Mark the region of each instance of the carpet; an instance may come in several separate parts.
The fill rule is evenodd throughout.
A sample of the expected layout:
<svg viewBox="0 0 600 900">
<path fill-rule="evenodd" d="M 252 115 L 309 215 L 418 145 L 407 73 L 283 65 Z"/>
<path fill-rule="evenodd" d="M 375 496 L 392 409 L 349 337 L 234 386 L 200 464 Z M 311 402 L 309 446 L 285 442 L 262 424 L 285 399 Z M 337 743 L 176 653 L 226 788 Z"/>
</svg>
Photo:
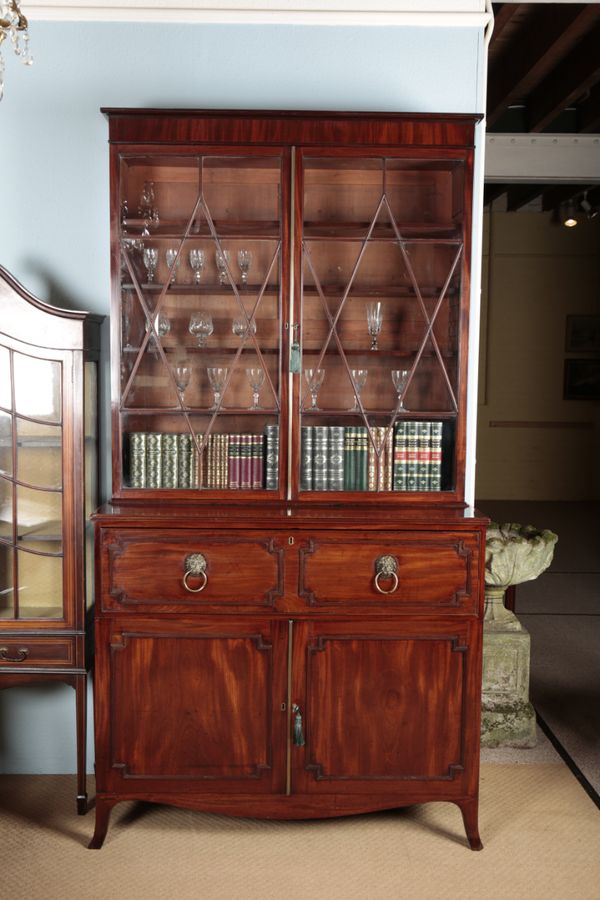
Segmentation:
<svg viewBox="0 0 600 900">
<path fill-rule="evenodd" d="M 525 765 L 486 764 L 482 765 L 480 821 L 484 850 L 478 854 L 468 849 L 458 808 L 451 804 L 438 803 L 344 819 L 293 823 L 237 819 L 147 804 L 122 803 L 113 810 L 108 836 L 102 851 L 85 850 L 93 829 L 93 810 L 85 817 L 75 816 L 75 789 L 73 776 L 0 776 L 0 874 L 3 896 L 16 900 L 103 900 L 110 897 L 151 900 L 199 898 L 207 900 L 389 900 L 402 897 L 412 900 L 480 900 L 597 900 L 600 896 L 600 816 L 597 808 L 561 762 Z"/>
</svg>

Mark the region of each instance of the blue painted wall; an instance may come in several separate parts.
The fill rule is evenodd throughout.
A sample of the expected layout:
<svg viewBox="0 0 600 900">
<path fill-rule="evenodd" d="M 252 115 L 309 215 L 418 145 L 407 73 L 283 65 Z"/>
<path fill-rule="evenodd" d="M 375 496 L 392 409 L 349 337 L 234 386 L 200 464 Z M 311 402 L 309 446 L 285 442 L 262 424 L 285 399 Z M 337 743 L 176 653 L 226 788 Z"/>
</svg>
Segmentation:
<svg viewBox="0 0 600 900">
<path fill-rule="evenodd" d="M 483 50 L 480 28 L 340 28 L 336 27 L 183 25 L 34 22 L 30 28 L 34 66 L 28 69 L 7 53 L 5 96 L 0 105 L 0 262 L 39 298 L 63 306 L 109 314 L 108 176 L 107 126 L 99 106 L 367 110 L 422 112 L 481 112 Z M 0 772 L 74 772 L 74 692 L 65 685 L 0 691 Z M 102 381 L 106 400 L 102 414 L 104 495 L 109 493 L 108 390 L 107 327 Z"/>
</svg>

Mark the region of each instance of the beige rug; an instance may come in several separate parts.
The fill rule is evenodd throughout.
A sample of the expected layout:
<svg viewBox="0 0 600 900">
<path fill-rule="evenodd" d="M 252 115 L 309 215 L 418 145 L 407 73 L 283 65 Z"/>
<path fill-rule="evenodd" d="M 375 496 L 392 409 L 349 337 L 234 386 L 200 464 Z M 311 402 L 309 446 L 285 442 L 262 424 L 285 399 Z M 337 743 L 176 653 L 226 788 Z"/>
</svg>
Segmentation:
<svg viewBox="0 0 600 900">
<path fill-rule="evenodd" d="M 412 900 L 494 900 L 600 900 L 600 813 L 563 764 L 548 763 L 529 765 L 486 764 L 482 767 L 480 824 L 484 850 L 478 853 L 468 850 L 458 808 L 450 804 L 435 804 L 347 819 L 296 823 L 236 819 L 144 804 L 119 804 L 113 811 L 108 835 L 102 851 L 85 850 L 93 829 L 93 810 L 85 817 L 75 816 L 75 790 L 72 776 L 0 776 L 0 892 L 8 900 L 105 900 L 115 898 L 230 900 L 386 900 L 405 898 Z"/>
</svg>

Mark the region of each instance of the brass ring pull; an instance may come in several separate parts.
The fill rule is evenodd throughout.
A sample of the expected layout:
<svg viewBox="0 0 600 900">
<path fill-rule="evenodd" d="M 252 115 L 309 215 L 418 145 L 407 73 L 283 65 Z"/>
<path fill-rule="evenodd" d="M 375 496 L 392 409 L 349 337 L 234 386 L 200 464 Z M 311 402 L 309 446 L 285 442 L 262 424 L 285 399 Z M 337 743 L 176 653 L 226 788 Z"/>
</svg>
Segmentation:
<svg viewBox="0 0 600 900">
<path fill-rule="evenodd" d="M 208 582 L 208 577 L 206 573 L 207 563 L 205 558 L 202 554 L 198 553 L 189 555 L 185 560 L 185 571 L 183 577 L 183 584 L 187 591 L 194 593 L 198 593 L 204 590 Z M 190 577 L 197 577 L 202 579 L 201 584 L 197 587 L 189 586 L 188 579 Z"/>
<path fill-rule="evenodd" d="M 396 558 L 390 555 L 385 555 L 378 558 L 375 562 L 375 568 L 376 572 L 374 582 L 376 590 L 382 594 L 390 594 L 395 592 L 399 585 L 399 581 L 397 573 L 398 565 Z M 392 578 L 392 587 L 386 590 L 380 586 L 380 578 L 388 579 Z"/>
<path fill-rule="evenodd" d="M 27 657 L 29 652 L 28 648 L 24 647 L 19 648 L 17 652 L 19 654 L 14 657 L 8 656 L 8 647 L 0 647 L 0 660 L 6 662 L 19 662 L 24 661 Z"/>
</svg>

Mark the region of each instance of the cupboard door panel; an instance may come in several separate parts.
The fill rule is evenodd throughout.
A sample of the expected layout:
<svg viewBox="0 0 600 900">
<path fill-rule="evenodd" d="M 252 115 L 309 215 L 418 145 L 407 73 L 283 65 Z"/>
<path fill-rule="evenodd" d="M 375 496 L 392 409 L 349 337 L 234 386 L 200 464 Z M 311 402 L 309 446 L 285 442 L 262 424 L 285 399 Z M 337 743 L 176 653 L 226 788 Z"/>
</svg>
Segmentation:
<svg viewBox="0 0 600 900">
<path fill-rule="evenodd" d="M 112 700 L 110 715 L 112 785 L 128 781 L 135 792 L 135 782 L 152 781 L 156 790 L 181 790 L 182 781 L 188 782 L 191 790 L 225 791 L 234 790 L 269 792 L 279 789 L 274 774 L 274 758 L 280 751 L 274 731 L 274 684 L 281 678 L 276 627 L 259 621 L 248 625 L 215 622 L 210 625 L 181 625 L 166 628 L 138 625 L 108 628 L 109 646 L 105 649 L 106 659 L 101 669 L 109 674 Z"/>
<path fill-rule="evenodd" d="M 463 724 L 467 705 L 467 669 L 470 663 L 466 627 L 420 627 L 406 623 L 397 623 L 383 627 L 364 622 L 360 628 L 344 622 L 311 625 L 304 653 L 306 662 L 305 737 L 301 779 L 307 791 L 387 791 L 397 789 L 400 782 L 451 781 L 460 777 L 465 765 Z"/>
</svg>

